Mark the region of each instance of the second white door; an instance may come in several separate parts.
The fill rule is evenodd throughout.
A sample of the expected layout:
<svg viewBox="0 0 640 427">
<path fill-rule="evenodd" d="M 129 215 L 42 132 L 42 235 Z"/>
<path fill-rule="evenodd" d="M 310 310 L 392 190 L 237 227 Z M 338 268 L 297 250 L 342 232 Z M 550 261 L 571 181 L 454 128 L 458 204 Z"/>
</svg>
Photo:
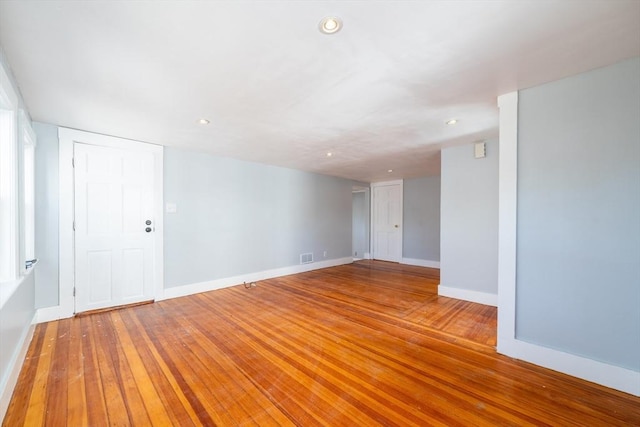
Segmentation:
<svg viewBox="0 0 640 427">
<path fill-rule="evenodd" d="M 400 262 L 402 258 L 402 181 L 395 181 L 386 183 L 377 183 L 372 186 L 373 194 L 373 207 L 372 211 L 373 221 L 373 258 L 375 259 L 396 262 Z"/>
</svg>

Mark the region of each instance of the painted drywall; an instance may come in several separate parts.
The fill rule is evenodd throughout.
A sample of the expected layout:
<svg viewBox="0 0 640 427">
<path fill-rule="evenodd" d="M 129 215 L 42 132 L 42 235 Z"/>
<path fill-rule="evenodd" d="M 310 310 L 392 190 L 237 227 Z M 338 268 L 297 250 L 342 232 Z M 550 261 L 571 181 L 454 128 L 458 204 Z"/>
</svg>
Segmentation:
<svg viewBox="0 0 640 427">
<path fill-rule="evenodd" d="M 58 127 L 48 124 L 34 122 L 33 127 L 38 139 L 37 147 L 35 151 L 35 254 L 38 259 L 38 273 L 35 280 L 35 307 L 40 308 L 58 305 L 59 290 L 58 285 L 58 211 L 59 207 L 58 160 Z"/>
<path fill-rule="evenodd" d="M 166 147 L 164 158 L 164 204 L 175 204 L 176 213 L 165 213 L 165 288 L 174 287 L 290 266 L 299 265 L 301 253 L 313 253 L 315 261 L 350 257 L 352 245 L 352 181 L 289 169 L 216 157 L 201 153 Z"/>
<path fill-rule="evenodd" d="M 482 294 L 497 295 L 497 252 L 498 230 L 498 146 L 497 141 L 486 141 L 486 157 L 478 159 L 474 157 L 474 145 L 471 144 L 443 149 L 441 155 L 441 169 L 440 260 L 441 286 Z"/>
<path fill-rule="evenodd" d="M 299 253 L 312 252 L 316 261 L 351 257 L 352 181 L 276 167 L 215 157 L 199 153 L 167 148 L 165 152 L 164 189 L 165 202 L 176 204 L 177 213 L 165 213 L 165 288 L 300 264 Z M 36 151 L 36 254 L 40 260 L 38 267 L 43 267 L 36 279 L 37 308 L 57 306 L 59 293 L 58 272 L 58 151 L 57 126 L 37 122 L 34 127 L 39 141 Z"/>
<path fill-rule="evenodd" d="M 404 180 L 403 191 L 403 258 L 440 262 L 440 189 L 441 183 L 440 176 L 429 176 L 425 177 Z"/>
<path fill-rule="evenodd" d="M 352 197 L 352 210 L 353 214 L 352 219 L 352 255 L 356 258 L 364 258 L 365 254 L 369 253 L 369 245 L 370 211 L 369 207 L 370 203 L 369 192 L 368 190 L 353 192 Z"/>
<path fill-rule="evenodd" d="M 518 339 L 640 372 L 640 123 L 640 57 L 625 62 L 519 92 L 516 334 Z"/>
</svg>

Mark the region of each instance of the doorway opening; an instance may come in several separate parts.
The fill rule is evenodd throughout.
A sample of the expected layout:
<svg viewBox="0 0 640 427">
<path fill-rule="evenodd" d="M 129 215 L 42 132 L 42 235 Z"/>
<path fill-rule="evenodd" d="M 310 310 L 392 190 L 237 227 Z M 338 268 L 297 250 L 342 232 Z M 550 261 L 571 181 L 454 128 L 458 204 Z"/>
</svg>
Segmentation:
<svg viewBox="0 0 640 427">
<path fill-rule="evenodd" d="M 370 205 L 370 188 L 362 186 L 354 186 L 352 192 L 352 255 L 354 260 L 370 259 Z"/>
</svg>

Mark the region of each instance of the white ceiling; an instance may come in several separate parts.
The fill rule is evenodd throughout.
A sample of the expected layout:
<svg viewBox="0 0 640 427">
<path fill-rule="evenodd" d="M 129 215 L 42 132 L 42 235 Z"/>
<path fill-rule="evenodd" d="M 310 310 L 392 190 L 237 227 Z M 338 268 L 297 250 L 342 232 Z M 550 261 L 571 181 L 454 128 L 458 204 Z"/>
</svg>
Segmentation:
<svg viewBox="0 0 640 427">
<path fill-rule="evenodd" d="M 0 1 L 0 40 L 33 120 L 171 146 L 200 150 L 218 155 L 333 175 L 369 182 L 439 173 L 439 150 L 444 146 L 497 137 L 497 96 L 640 55 L 640 0 L 380 1 L 165 1 L 4 1 Z M 318 32 L 320 19 L 331 15 L 341 17 L 345 27 L 333 36 Z M 443 124 L 452 117 L 460 121 L 455 127 Z M 196 124 L 198 118 L 210 119 L 210 125 Z"/>
</svg>

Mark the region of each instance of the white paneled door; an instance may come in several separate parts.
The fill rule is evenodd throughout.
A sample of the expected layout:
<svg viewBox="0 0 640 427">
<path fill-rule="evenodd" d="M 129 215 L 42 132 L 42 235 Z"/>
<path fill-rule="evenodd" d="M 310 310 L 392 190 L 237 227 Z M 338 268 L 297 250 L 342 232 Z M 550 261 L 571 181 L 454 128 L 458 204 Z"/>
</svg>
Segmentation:
<svg viewBox="0 0 640 427">
<path fill-rule="evenodd" d="M 373 258 L 386 261 L 401 262 L 402 256 L 402 181 L 395 182 L 373 184 L 373 207 L 372 211 L 373 221 Z"/>
<path fill-rule="evenodd" d="M 154 206 L 154 158 L 152 153 L 74 142 L 75 249 L 75 311 L 80 312 L 146 301 L 154 299 L 154 241 L 155 235 Z"/>
</svg>

